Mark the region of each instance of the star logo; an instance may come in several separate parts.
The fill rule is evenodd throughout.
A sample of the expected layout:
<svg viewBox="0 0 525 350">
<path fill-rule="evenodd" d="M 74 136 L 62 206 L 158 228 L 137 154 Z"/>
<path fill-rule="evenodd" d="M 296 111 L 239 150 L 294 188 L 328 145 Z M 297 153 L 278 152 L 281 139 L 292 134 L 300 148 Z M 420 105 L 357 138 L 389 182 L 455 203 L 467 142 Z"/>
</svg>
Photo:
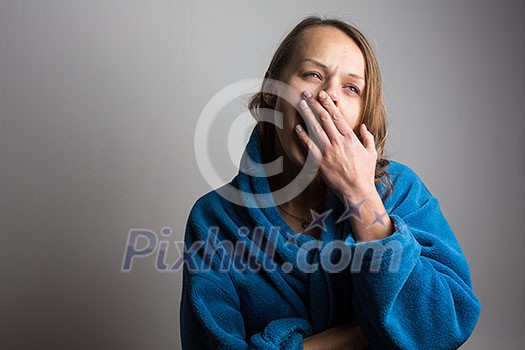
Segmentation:
<svg viewBox="0 0 525 350">
<path fill-rule="evenodd" d="M 367 199 L 364 199 L 359 202 L 355 202 L 345 196 L 344 198 L 345 206 L 345 211 L 344 211 L 336 222 L 337 223 L 338 223 L 347 219 L 353 216 L 357 218 L 359 221 L 363 221 L 360 211 L 361 206 L 363 205 L 366 200 Z"/>
<path fill-rule="evenodd" d="M 286 238 L 287 242 L 288 243 L 296 245 L 298 244 L 298 235 L 294 233 L 288 233 Z"/>
<path fill-rule="evenodd" d="M 307 231 L 315 227 L 320 227 L 322 231 L 326 231 L 326 224 L 325 222 L 327 218 L 332 211 L 334 209 L 331 209 L 321 214 L 318 213 L 311 209 L 310 208 L 311 218 L 312 216 L 312 221 L 309 225 L 305 230 L 306 231 Z"/>
<path fill-rule="evenodd" d="M 384 224 L 383 218 L 389 214 L 386 211 L 382 213 L 377 213 L 379 212 L 374 211 L 374 217 L 375 215 L 374 221 L 373 221 L 366 227 L 368 228 L 372 226 L 377 223 L 384 227 L 386 227 L 385 222 Z"/>
</svg>

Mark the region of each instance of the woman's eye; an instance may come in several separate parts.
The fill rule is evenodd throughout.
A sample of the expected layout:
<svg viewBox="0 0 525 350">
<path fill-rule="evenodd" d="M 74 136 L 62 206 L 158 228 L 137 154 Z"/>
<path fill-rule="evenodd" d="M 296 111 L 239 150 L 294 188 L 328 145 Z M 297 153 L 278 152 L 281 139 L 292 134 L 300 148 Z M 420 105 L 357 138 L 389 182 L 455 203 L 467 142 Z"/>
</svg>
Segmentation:
<svg viewBox="0 0 525 350">
<path fill-rule="evenodd" d="M 305 75 L 303 76 L 308 77 L 313 77 L 318 79 L 322 79 L 321 78 L 320 74 L 319 74 L 315 72 L 308 72 L 303 74 Z"/>
<path fill-rule="evenodd" d="M 359 94 L 359 92 L 360 92 L 358 88 L 352 85 L 346 87 L 348 88 L 348 89 L 357 94 Z"/>
</svg>

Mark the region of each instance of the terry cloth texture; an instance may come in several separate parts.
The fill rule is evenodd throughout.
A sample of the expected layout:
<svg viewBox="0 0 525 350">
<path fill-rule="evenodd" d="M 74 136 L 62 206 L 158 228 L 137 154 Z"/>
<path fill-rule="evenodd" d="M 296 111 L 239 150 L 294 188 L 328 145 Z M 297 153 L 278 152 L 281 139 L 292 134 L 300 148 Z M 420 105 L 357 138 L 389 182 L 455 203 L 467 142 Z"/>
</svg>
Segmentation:
<svg viewBox="0 0 525 350">
<path fill-rule="evenodd" d="M 373 349 L 456 349 L 470 336 L 477 322 L 481 307 L 472 289 L 468 263 L 436 199 L 417 175 L 407 166 L 392 160 L 387 170 L 394 183 L 392 194 L 383 203 L 395 227 L 395 232 L 386 238 L 370 242 L 356 242 L 348 219 L 335 223 L 346 208 L 334 194 L 329 193 L 325 200 L 325 209 L 332 209 L 319 239 L 305 234 L 297 234 L 286 224 L 275 205 L 258 208 L 235 204 L 220 195 L 220 191 L 231 191 L 232 187 L 243 191 L 240 197 L 243 203 L 252 205 L 259 200 L 253 194 L 270 192 L 267 179 L 242 172 L 248 155 L 254 162 L 262 163 L 259 139 L 254 129 L 244 152 L 240 170 L 230 183 L 199 198 L 191 209 L 185 230 L 185 257 L 180 315 L 180 329 L 183 349 L 302 349 L 302 339 L 356 318 Z M 344 260 L 351 259 L 335 272 L 326 268 Z M 383 185 L 376 183 L 377 192 L 384 198 Z M 338 241 L 340 249 L 333 249 Z"/>
</svg>

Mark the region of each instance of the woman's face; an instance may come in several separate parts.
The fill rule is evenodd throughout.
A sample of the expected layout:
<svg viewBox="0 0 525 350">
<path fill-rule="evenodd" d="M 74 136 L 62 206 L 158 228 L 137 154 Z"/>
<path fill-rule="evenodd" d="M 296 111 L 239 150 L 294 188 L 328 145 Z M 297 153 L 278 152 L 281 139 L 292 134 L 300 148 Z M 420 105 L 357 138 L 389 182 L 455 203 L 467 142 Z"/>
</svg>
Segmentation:
<svg viewBox="0 0 525 350">
<path fill-rule="evenodd" d="M 302 34 L 296 49 L 281 77 L 276 77 L 290 86 L 294 91 L 294 97 L 288 96 L 289 102 L 278 96 L 275 102 L 275 109 L 283 114 L 283 129 L 276 128 L 278 139 L 285 154 L 296 166 L 301 167 L 305 162 L 307 154 L 294 129 L 297 124 L 301 123 L 306 131 L 305 124 L 299 112 L 300 93 L 308 89 L 316 98 L 321 90 L 325 90 L 332 99 L 352 129 L 356 130 L 363 108 L 363 100 L 362 96 L 365 86 L 365 62 L 362 52 L 353 40 L 348 35 L 336 28 L 323 26 L 306 29 Z"/>
</svg>

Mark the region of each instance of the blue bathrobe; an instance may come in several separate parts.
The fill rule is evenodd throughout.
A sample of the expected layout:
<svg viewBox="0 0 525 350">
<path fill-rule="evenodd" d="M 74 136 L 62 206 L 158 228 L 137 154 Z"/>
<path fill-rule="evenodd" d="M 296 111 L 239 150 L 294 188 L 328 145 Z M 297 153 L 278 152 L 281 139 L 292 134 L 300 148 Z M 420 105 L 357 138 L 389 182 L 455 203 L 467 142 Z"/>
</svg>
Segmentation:
<svg viewBox="0 0 525 350">
<path fill-rule="evenodd" d="M 325 220 L 320 238 L 294 232 L 283 219 L 275 206 L 253 207 L 258 199 L 252 194 L 269 193 L 270 189 L 266 177 L 245 173 L 243 168 L 247 155 L 255 162 L 262 163 L 259 137 L 253 130 L 246 148 L 239 172 L 230 183 L 199 198 L 192 208 L 186 224 L 182 295 L 180 307 L 180 328 L 183 349 L 302 349 L 302 339 L 337 325 L 357 319 L 372 349 L 456 349 L 471 335 L 480 313 L 480 304 L 473 291 L 467 261 L 436 199 L 417 175 L 407 166 L 391 160 L 387 170 L 394 184 L 392 194 L 383 202 L 396 231 L 385 239 L 369 242 L 356 242 L 349 219 L 337 222 L 345 210 L 345 205 L 330 191 L 325 198 L 325 209 L 333 209 Z M 240 193 L 241 206 L 226 199 L 220 193 Z M 376 182 L 376 188 L 381 197 L 385 199 L 385 188 Z"/>
</svg>

